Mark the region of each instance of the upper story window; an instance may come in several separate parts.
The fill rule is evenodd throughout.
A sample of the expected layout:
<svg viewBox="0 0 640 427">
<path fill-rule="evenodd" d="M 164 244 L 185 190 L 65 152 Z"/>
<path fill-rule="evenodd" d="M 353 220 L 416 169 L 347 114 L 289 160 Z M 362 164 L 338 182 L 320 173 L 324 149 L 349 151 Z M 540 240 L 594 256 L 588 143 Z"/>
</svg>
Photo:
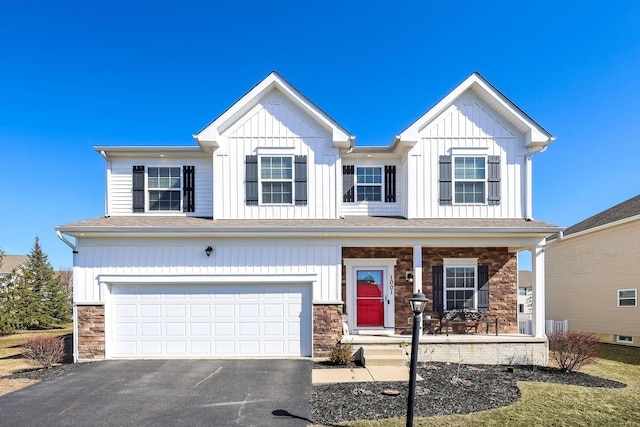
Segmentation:
<svg viewBox="0 0 640 427">
<path fill-rule="evenodd" d="M 132 177 L 132 212 L 195 212 L 195 166 L 171 167 L 157 167 L 133 166 Z"/>
<path fill-rule="evenodd" d="M 618 299 L 618 307 L 637 307 L 637 289 L 626 289 L 617 291 Z"/>
<path fill-rule="evenodd" d="M 356 201 L 382 201 L 382 167 L 356 167 Z"/>
<path fill-rule="evenodd" d="M 454 164 L 455 203 L 485 203 L 485 157 L 454 157 Z"/>
<path fill-rule="evenodd" d="M 476 204 L 499 205 L 501 198 L 501 161 L 500 156 L 458 156 L 444 155 L 439 157 L 439 201 L 442 205 L 463 204 Z"/>
<path fill-rule="evenodd" d="M 177 167 L 149 167 L 147 172 L 148 184 L 147 186 L 149 194 L 149 211 L 181 211 L 181 170 Z"/>
<path fill-rule="evenodd" d="M 269 204 L 293 204 L 293 178 L 292 157 L 279 157 L 265 156 L 261 158 L 261 175 L 262 203 Z"/>
<path fill-rule="evenodd" d="M 247 155 L 245 162 L 245 205 L 274 204 L 280 204 L 301 206 L 307 204 L 307 156 Z"/>
</svg>

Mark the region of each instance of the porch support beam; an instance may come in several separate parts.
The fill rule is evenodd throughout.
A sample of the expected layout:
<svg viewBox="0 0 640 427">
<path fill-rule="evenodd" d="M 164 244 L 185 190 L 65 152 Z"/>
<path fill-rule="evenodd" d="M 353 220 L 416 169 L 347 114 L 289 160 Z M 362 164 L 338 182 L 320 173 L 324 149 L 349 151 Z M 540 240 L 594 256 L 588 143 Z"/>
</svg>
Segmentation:
<svg viewBox="0 0 640 427">
<path fill-rule="evenodd" d="M 423 279 L 422 256 L 422 245 L 417 245 L 413 247 L 413 276 L 414 274 L 413 283 L 413 293 L 423 292 Z M 420 322 L 420 328 L 419 335 L 422 336 L 423 334 L 423 328 L 422 315 L 419 316 Z"/>
<path fill-rule="evenodd" d="M 544 241 L 531 249 L 532 259 L 532 274 L 533 278 L 532 283 L 533 304 L 532 311 L 532 333 L 534 337 L 545 338 L 545 289 L 544 250 Z"/>
</svg>

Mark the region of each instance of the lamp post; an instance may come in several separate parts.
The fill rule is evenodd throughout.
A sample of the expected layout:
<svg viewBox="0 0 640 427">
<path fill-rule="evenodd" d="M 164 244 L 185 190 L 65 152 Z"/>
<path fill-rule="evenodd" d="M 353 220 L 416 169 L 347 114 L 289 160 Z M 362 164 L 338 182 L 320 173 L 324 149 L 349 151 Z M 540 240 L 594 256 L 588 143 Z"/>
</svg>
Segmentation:
<svg viewBox="0 0 640 427">
<path fill-rule="evenodd" d="M 413 427 L 413 419 L 415 399 L 415 395 L 417 368 L 417 362 L 419 342 L 419 331 L 420 327 L 419 323 L 419 319 L 425 308 L 428 300 L 423 293 L 419 292 L 413 294 L 411 298 L 409 299 L 412 311 L 414 315 L 413 322 L 412 339 L 411 354 L 408 397 L 407 416 L 406 427 Z"/>
</svg>

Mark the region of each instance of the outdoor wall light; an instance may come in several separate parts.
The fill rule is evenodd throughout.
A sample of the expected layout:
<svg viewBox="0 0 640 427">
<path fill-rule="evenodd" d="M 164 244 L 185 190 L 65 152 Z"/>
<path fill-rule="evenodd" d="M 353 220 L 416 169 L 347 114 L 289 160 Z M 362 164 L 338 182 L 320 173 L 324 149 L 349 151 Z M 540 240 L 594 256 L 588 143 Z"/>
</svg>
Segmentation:
<svg viewBox="0 0 640 427">
<path fill-rule="evenodd" d="M 424 294 L 419 292 L 413 294 L 411 298 L 409 298 L 411 309 L 414 315 L 413 322 L 413 327 L 411 351 L 410 371 L 409 378 L 409 390 L 407 408 L 407 414 L 406 427 L 413 427 L 414 410 L 415 400 L 416 377 L 417 373 L 417 361 L 419 342 L 419 334 L 420 326 L 419 324 L 420 316 L 423 312 L 427 304 L 428 300 Z"/>
<path fill-rule="evenodd" d="M 212 246 L 207 246 L 206 250 L 205 248 L 205 252 L 207 256 L 208 257 L 209 257 L 213 251 L 213 250 Z"/>
</svg>

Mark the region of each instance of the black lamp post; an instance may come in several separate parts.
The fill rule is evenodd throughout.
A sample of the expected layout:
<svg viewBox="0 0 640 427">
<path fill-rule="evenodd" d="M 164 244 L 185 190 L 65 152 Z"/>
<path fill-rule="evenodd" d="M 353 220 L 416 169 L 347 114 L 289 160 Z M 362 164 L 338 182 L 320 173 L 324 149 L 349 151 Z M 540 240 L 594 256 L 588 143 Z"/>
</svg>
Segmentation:
<svg viewBox="0 0 640 427">
<path fill-rule="evenodd" d="M 423 312 L 427 304 L 428 300 L 423 293 L 419 292 L 420 293 L 414 293 L 410 299 L 409 299 L 412 311 L 414 315 L 413 322 L 412 342 L 411 353 L 408 399 L 407 416 L 406 427 L 413 427 L 413 419 L 415 399 L 415 395 L 417 368 L 417 364 L 419 341 L 419 331 L 420 327 L 419 322 L 419 317 Z"/>
</svg>

